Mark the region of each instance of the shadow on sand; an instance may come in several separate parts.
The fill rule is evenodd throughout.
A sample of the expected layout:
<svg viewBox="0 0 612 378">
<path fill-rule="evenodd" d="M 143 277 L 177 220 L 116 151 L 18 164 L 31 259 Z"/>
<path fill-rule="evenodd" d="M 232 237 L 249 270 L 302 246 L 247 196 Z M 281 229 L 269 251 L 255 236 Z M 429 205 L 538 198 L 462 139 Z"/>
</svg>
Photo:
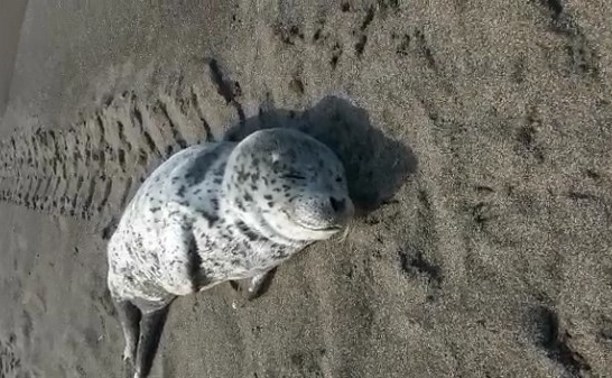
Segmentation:
<svg viewBox="0 0 612 378">
<path fill-rule="evenodd" d="M 417 170 L 417 159 L 409 147 L 387 137 L 380 131 L 372 126 L 366 111 L 339 97 L 329 96 L 324 98 L 315 106 L 302 112 L 278 109 L 262 111 L 257 115 L 232 126 L 224 136 L 225 141 L 238 142 L 253 132 L 261 129 L 281 127 L 297 129 L 315 138 L 325 144 L 336 153 L 345 166 L 350 195 L 355 205 L 357 216 L 363 216 L 390 200 L 401 187 L 407 177 Z M 267 292 L 276 272 L 276 267 L 268 275 L 258 293 L 250 298 L 251 300 L 259 297 Z M 249 280 L 229 281 L 234 290 L 243 291 Z"/>
<path fill-rule="evenodd" d="M 366 111 L 339 97 L 327 96 L 313 107 L 302 112 L 279 109 L 264 111 L 231 127 L 225 135 L 224 140 L 237 142 L 257 130 L 269 128 L 284 127 L 297 129 L 317 139 L 325 144 L 337 154 L 345 166 L 350 194 L 359 215 L 363 215 L 376 209 L 382 204 L 390 200 L 409 176 L 417 170 L 417 160 L 410 147 L 387 137 L 380 131 L 372 126 Z"/>
</svg>

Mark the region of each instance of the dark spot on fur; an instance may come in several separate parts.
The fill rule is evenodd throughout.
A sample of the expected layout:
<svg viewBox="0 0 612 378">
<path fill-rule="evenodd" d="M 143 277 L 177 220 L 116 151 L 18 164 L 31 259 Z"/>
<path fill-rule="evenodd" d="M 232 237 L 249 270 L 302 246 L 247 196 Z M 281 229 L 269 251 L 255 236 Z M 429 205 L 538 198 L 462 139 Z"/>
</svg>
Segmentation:
<svg viewBox="0 0 612 378">
<path fill-rule="evenodd" d="M 248 193 L 245 193 L 243 197 L 244 201 L 247 202 L 252 202 L 253 200 L 252 196 Z"/>
<path fill-rule="evenodd" d="M 236 206 L 239 210 L 244 211 L 245 211 L 245 209 L 244 205 L 241 200 L 236 200 L 235 203 Z"/>
<path fill-rule="evenodd" d="M 244 223 L 240 221 L 239 220 L 236 224 L 240 233 L 248 238 L 248 240 L 253 241 L 260 239 L 259 235 L 252 230 Z"/>
<path fill-rule="evenodd" d="M 196 212 L 209 222 L 208 223 L 209 227 L 212 227 L 219 219 L 216 215 L 210 214 L 207 212 L 203 210 L 197 210 Z"/>
<path fill-rule="evenodd" d="M 244 232 L 248 230 L 250 228 L 244 222 L 240 221 L 239 221 L 237 222 L 236 223 L 236 227 L 241 231 L 239 232 Z"/>
<path fill-rule="evenodd" d="M 273 199 L 272 195 L 266 194 L 265 196 L 264 194 L 264 199 L 268 200 L 272 200 Z"/>
<path fill-rule="evenodd" d="M 151 210 L 150 211 L 153 213 L 155 213 L 161 210 L 161 207 L 153 207 L 149 209 Z"/>
<path fill-rule="evenodd" d="M 267 203 L 268 207 L 272 208 L 274 204 L 274 202 L 271 202 L 271 201 Z"/>
<path fill-rule="evenodd" d="M 245 170 L 244 166 L 240 166 L 240 167 L 236 169 L 236 181 L 239 183 L 243 183 L 250 178 L 251 174 L 250 172 L 246 171 Z"/>
<path fill-rule="evenodd" d="M 176 194 L 180 197 L 184 197 L 186 188 L 185 185 L 181 185 Z"/>
<path fill-rule="evenodd" d="M 198 184 L 204 180 L 209 169 L 215 162 L 219 157 L 219 153 L 218 151 L 221 145 L 215 147 L 200 154 L 192 163 L 187 174 L 185 176 L 186 180 L 188 177 L 188 185 Z"/>
</svg>

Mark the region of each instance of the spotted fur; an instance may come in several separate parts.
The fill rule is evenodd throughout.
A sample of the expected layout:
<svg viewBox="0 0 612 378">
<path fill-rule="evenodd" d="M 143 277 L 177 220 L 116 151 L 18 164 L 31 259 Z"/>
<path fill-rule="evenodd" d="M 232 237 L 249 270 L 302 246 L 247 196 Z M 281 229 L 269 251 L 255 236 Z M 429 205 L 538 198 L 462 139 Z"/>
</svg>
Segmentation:
<svg viewBox="0 0 612 378">
<path fill-rule="evenodd" d="M 286 129 L 270 129 L 255 132 L 240 143 L 222 142 L 197 145 L 178 152 L 156 169 L 142 185 L 128 205 L 108 246 L 108 286 L 119 310 L 131 303 L 139 309 L 143 317 L 165 311 L 174 298 L 203 290 L 225 281 L 247 278 L 258 284 L 264 274 L 312 242 L 329 238 L 343 228 L 353 213 L 353 206 L 348 194 L 344 169 L 337 157 L 324 145 L 303 133 Z M 140 342 L 122 319 L 126 344 L 125 358 L 135 359 L 137 344 L 143 344 L 143 335 L 140 329 Z M 147 376 L 150 365 L 136 358 L 136 376 Z M 133 310 L 123 310 L 123 318 Z M 151 353 L 138 349 L 138 355 Z"/>
</svg>

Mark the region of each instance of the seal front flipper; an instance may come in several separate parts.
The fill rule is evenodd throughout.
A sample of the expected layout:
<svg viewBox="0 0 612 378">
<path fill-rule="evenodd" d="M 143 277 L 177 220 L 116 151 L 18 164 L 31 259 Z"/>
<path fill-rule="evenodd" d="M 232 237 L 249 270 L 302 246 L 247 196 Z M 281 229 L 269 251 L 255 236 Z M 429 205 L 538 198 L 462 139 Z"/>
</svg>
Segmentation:
<svg viewBox="0 0 612 378">
<path fill-rule="evenodd" d="M 273 278 L 276 272 L 276 267 L 265 272 L 252 277 L 247 288 L 246 297 L 249 301 L 257 298 L 265 293 L 269 288 Z"/>
<path fill-rule="evenodd" d="M 140 335 L 138 343 L 137 354 L 135 364 L 135 371 L 134 378 L 146 378 L 150 372 L 160 341 L 164 326 L 166 322 L 169 309 L 169 304 L 161 308 L 143 314 L 140 324 Z"/>
<path fill-rule="evenodd" d="M 243 295 L 248 301 L 253 300 L 259 297 L 267 292 L 274 276 L 276 271 L 276 267 L 262 273 L 254 276 L 249 279 L 247 286 L 245 291 L 242 287 L 237 281 L 230 280 L 230 284 L 233 289 L 238 292 L 244 291 Z"/>
</svg>

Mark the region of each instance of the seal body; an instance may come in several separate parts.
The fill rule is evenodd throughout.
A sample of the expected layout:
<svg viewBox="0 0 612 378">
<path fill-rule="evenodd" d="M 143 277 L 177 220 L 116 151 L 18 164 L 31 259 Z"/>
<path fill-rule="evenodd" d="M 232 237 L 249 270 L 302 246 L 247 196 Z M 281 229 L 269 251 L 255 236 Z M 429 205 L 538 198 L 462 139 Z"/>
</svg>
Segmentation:
<svg viewBox="0 0 612 378">
<path fill-rule="evenodd" d="M 323 144 L 300 132 L 286 129 L 270 129 L 255 132 L 239 143 L 227 142 L 207 143 L 190 147 L 177 153 L 161 165 L 145 180 L 128 205 L 108 245 L 108 287 L 117 307 L 126 342 L 125 358 L 135 362 L 136 377 L 147 376 L 155 353 L 169 304 L 177 297 L 201 291 L 225 281 L 248 278 L 253 278 L 251 290 L 256 290 L 266 273 L 311 243 L 331 237 L 345 226 L 353 214 L 353 206 L 348 194 L 344 169 L 337 157 Z"/>
</svg>

